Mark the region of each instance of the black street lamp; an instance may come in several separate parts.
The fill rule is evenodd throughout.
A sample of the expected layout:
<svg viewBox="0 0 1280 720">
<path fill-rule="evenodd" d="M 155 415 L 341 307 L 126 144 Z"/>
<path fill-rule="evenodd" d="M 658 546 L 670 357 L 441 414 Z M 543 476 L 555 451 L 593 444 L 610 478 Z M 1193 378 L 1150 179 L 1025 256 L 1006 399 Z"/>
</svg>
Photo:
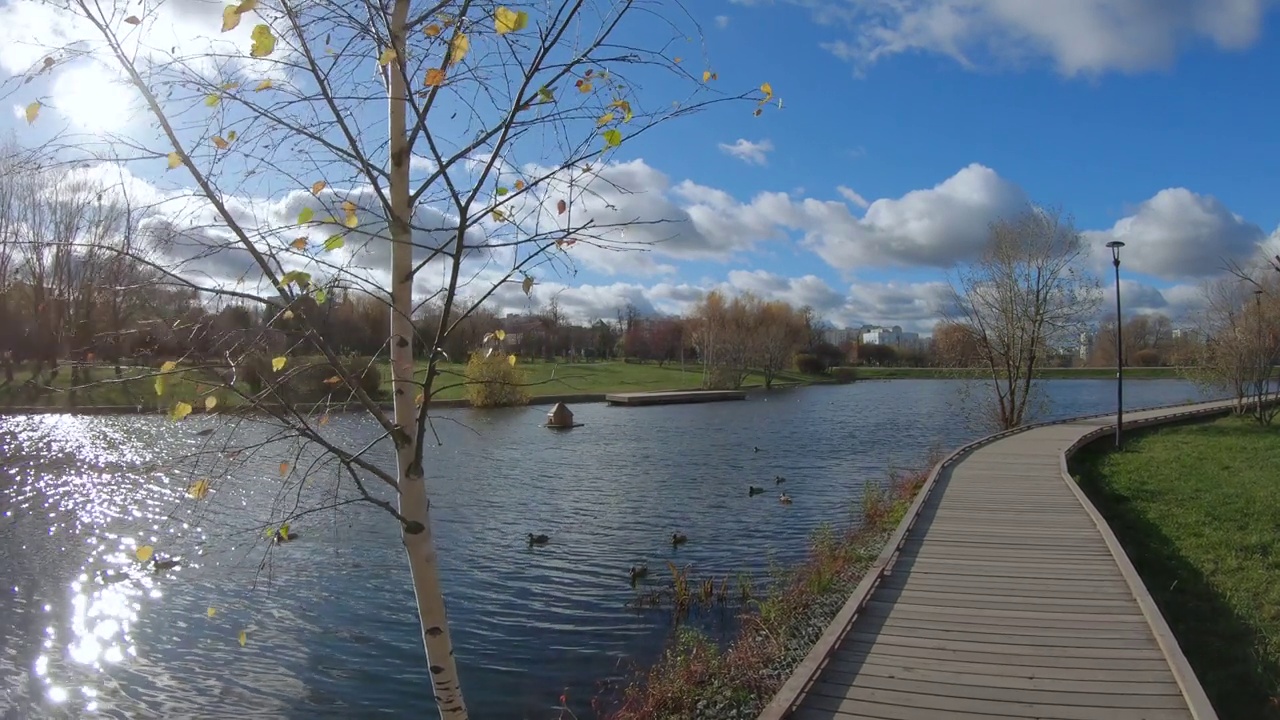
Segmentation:
<svg viewBox="0 0 1280 720">
<path fill-rule="evenodd" d="M 1119 271 L 1120 267 L 1120 250 L 1126 243 L 1116 240 L 1107 243 L 1106 247 L 1111 250 L 1115 277 L 1116 311 L 1116 324 L 1115 335 L 1117 366 L 1117 420 L 1115 428 L 1115 448 L 1120 450 L 1122 439 L 1123 409 L 1123 356 L 1120 281 Z"/>
<path fill-rule="evenodd" d="M 1261 299 L 1264 291 L 1260 288 L 1254 290 L 1255 304 L 1255 322 L 1257 330 L 1257 353 L 1259 365 L 1259 372 L 1258 395 L 1256 399 L 1256 410 L 1258 418 L 1262 420 L 1262 398 L 1270 388 L 1270 358 L 1266 353 L 1264 348 L 1265 344 L 1263 330 Z"/>
</svg>

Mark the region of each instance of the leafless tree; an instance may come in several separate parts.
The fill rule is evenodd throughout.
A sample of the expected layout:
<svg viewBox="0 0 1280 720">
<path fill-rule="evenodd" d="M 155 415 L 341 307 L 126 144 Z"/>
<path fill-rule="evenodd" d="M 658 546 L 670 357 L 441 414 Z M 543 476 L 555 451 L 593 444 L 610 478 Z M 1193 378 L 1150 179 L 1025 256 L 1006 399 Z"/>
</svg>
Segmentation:
<svg viewBox="0 0 1280 720">
<path fill-rule="evenodd" d="M 1082 268 L 1086 247 L 1070 219 L 1058 211 L 1032 207 L 1013 217 L 994 222 L 986 248 L 979 259 L 956 270 L 950 282 L 953 309 L 947 319 L 971 328 L 982 367 L 990 376 L 995 392 L 993 415 L 1000 428 L 1009 429 L 1024 424 L 1040 367 L 1052 349 L 1078 333 L 1099 305 L 1099 283 Z"/>
</svg>

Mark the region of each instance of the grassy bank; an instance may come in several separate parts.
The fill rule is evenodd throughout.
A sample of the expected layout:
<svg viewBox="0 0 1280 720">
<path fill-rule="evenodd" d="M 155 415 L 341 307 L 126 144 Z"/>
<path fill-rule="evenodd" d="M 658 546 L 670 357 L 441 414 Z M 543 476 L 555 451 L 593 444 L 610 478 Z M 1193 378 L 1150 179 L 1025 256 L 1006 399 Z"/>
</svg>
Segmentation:
<svg viewBox="0 0 1280 720">
<path fill-rule="evenodd" d="M 526 360 L 517 366 L 524 372 L 530 395 L 534 397 L 622 392 L 695 389 L 701 386 L 702 377 L 700 366 L 672 364 L 663 365 L 616 362 L 579 363 L 550 363 Z M 154 370 L 143 368 L 124 368 L 122 377 L 117 378 L 113 368 L 106 366 L 85 368 L 86 375 L 74 390 L 74 404 L 80 407 L 154 405 L 156 400 Z M 0 406 L 71 407 L 73 386 L 69 369 L 62 368 L 50 389 L 36 393 L 25 386 L 30 373 L 18 373 L 14 382 L 0 388 Z M 166 406 L 179 400 L 198 405 L 197 399 L 218 381 L 214 375 L 193 371 L 174 376 L 169 382 L 165 397 Z M 438 400 L 458 400 L 465 397 L 465 365 L 441 363 L 434 398 Z M 830 382 L 831 378 L 788 372 L 775 377 L 775 384 L 808 384 Z M 390 369 L 383 364 L 381 370 L 383 398 L 391 398 Z M 220 404 L 225 407 L 238 405 L 236 394 L 226 391 L 219 394 Z M 745 380 L 748 386 L 762 386 L 764 378 L 754 372 Z M 241 385 L 240 391 L 248 394 L 249 390 Z"/>
<path fill-rule="evenodd" d="M 806 560 L 776 573 L 760 595 L 753 593 L 739 617 L 733 638 L 722 645 L 706 633 L 685 625 L 676 630 L 658 662 L 640 673 L 623 692 L 619 706 L 604 715 L 614 720 L 638 720 L 754 718 L 771 700 L 836 615 L 881 550 L 887 537 L 901 520 L 927 475 L 927 469 L 893 476 L 886 489 L 869 488 L 845 528 L 821 528 L 812 536 Z M 678 607 L 682 595 L 694 594 L 684 602 L 697 602 L 697 585 L 678 575 L 670 593 Z M 716 583 L 711 579 L 703 582 L 705 600 L 709 600 Z M 724 580 L 718 585 L 723 599 Z"/>
<path fill-rule="evenodd" d="M 1280 427 L 1262 428 L 1247 419 L 1227 418 L 1216 422 L 1153 430 L 1131 436 L 1123 453 L 1108 453 L 1102 448 L 1077 455 L 1072 472 L 1112 526 L 1168 622 L 1221 718 L 1280 718 Z"/>
</svg>

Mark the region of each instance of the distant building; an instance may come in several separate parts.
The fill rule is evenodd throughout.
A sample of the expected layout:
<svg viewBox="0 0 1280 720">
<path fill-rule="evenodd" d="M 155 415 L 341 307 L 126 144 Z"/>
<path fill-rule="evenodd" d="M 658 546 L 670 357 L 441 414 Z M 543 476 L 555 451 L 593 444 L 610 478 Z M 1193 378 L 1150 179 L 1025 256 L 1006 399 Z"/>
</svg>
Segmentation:
<svg viewBox="0 0 1280 720">
<path fill-rule="evenodd" d="M 899 325 L 890 327 L 872 327 L 863 331 L 861 335 L 861 343 L 865 345 L 879 345 L 888 346 L 900 349 L 912 349 L 920 345 L 920 337 L 918 333 L 904 331 Z"/>
</svg>

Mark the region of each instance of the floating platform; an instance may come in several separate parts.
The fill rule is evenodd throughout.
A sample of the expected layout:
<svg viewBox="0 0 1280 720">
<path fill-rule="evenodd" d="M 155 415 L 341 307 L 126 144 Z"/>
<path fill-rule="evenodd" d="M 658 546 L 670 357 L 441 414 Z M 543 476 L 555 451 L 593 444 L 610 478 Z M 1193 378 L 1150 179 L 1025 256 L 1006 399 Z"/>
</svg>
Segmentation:
<svg viewBox="0 0 1280 720">
<path fill-rule="evenodd" d="M 620 393 L 607 394 L 605 398 L 610 405 L 640 406 L 714 402 L 746 399 L 746 392 L 738 390 L 698 390 L 694 391 L 671 391 Z"/>
</svg>

